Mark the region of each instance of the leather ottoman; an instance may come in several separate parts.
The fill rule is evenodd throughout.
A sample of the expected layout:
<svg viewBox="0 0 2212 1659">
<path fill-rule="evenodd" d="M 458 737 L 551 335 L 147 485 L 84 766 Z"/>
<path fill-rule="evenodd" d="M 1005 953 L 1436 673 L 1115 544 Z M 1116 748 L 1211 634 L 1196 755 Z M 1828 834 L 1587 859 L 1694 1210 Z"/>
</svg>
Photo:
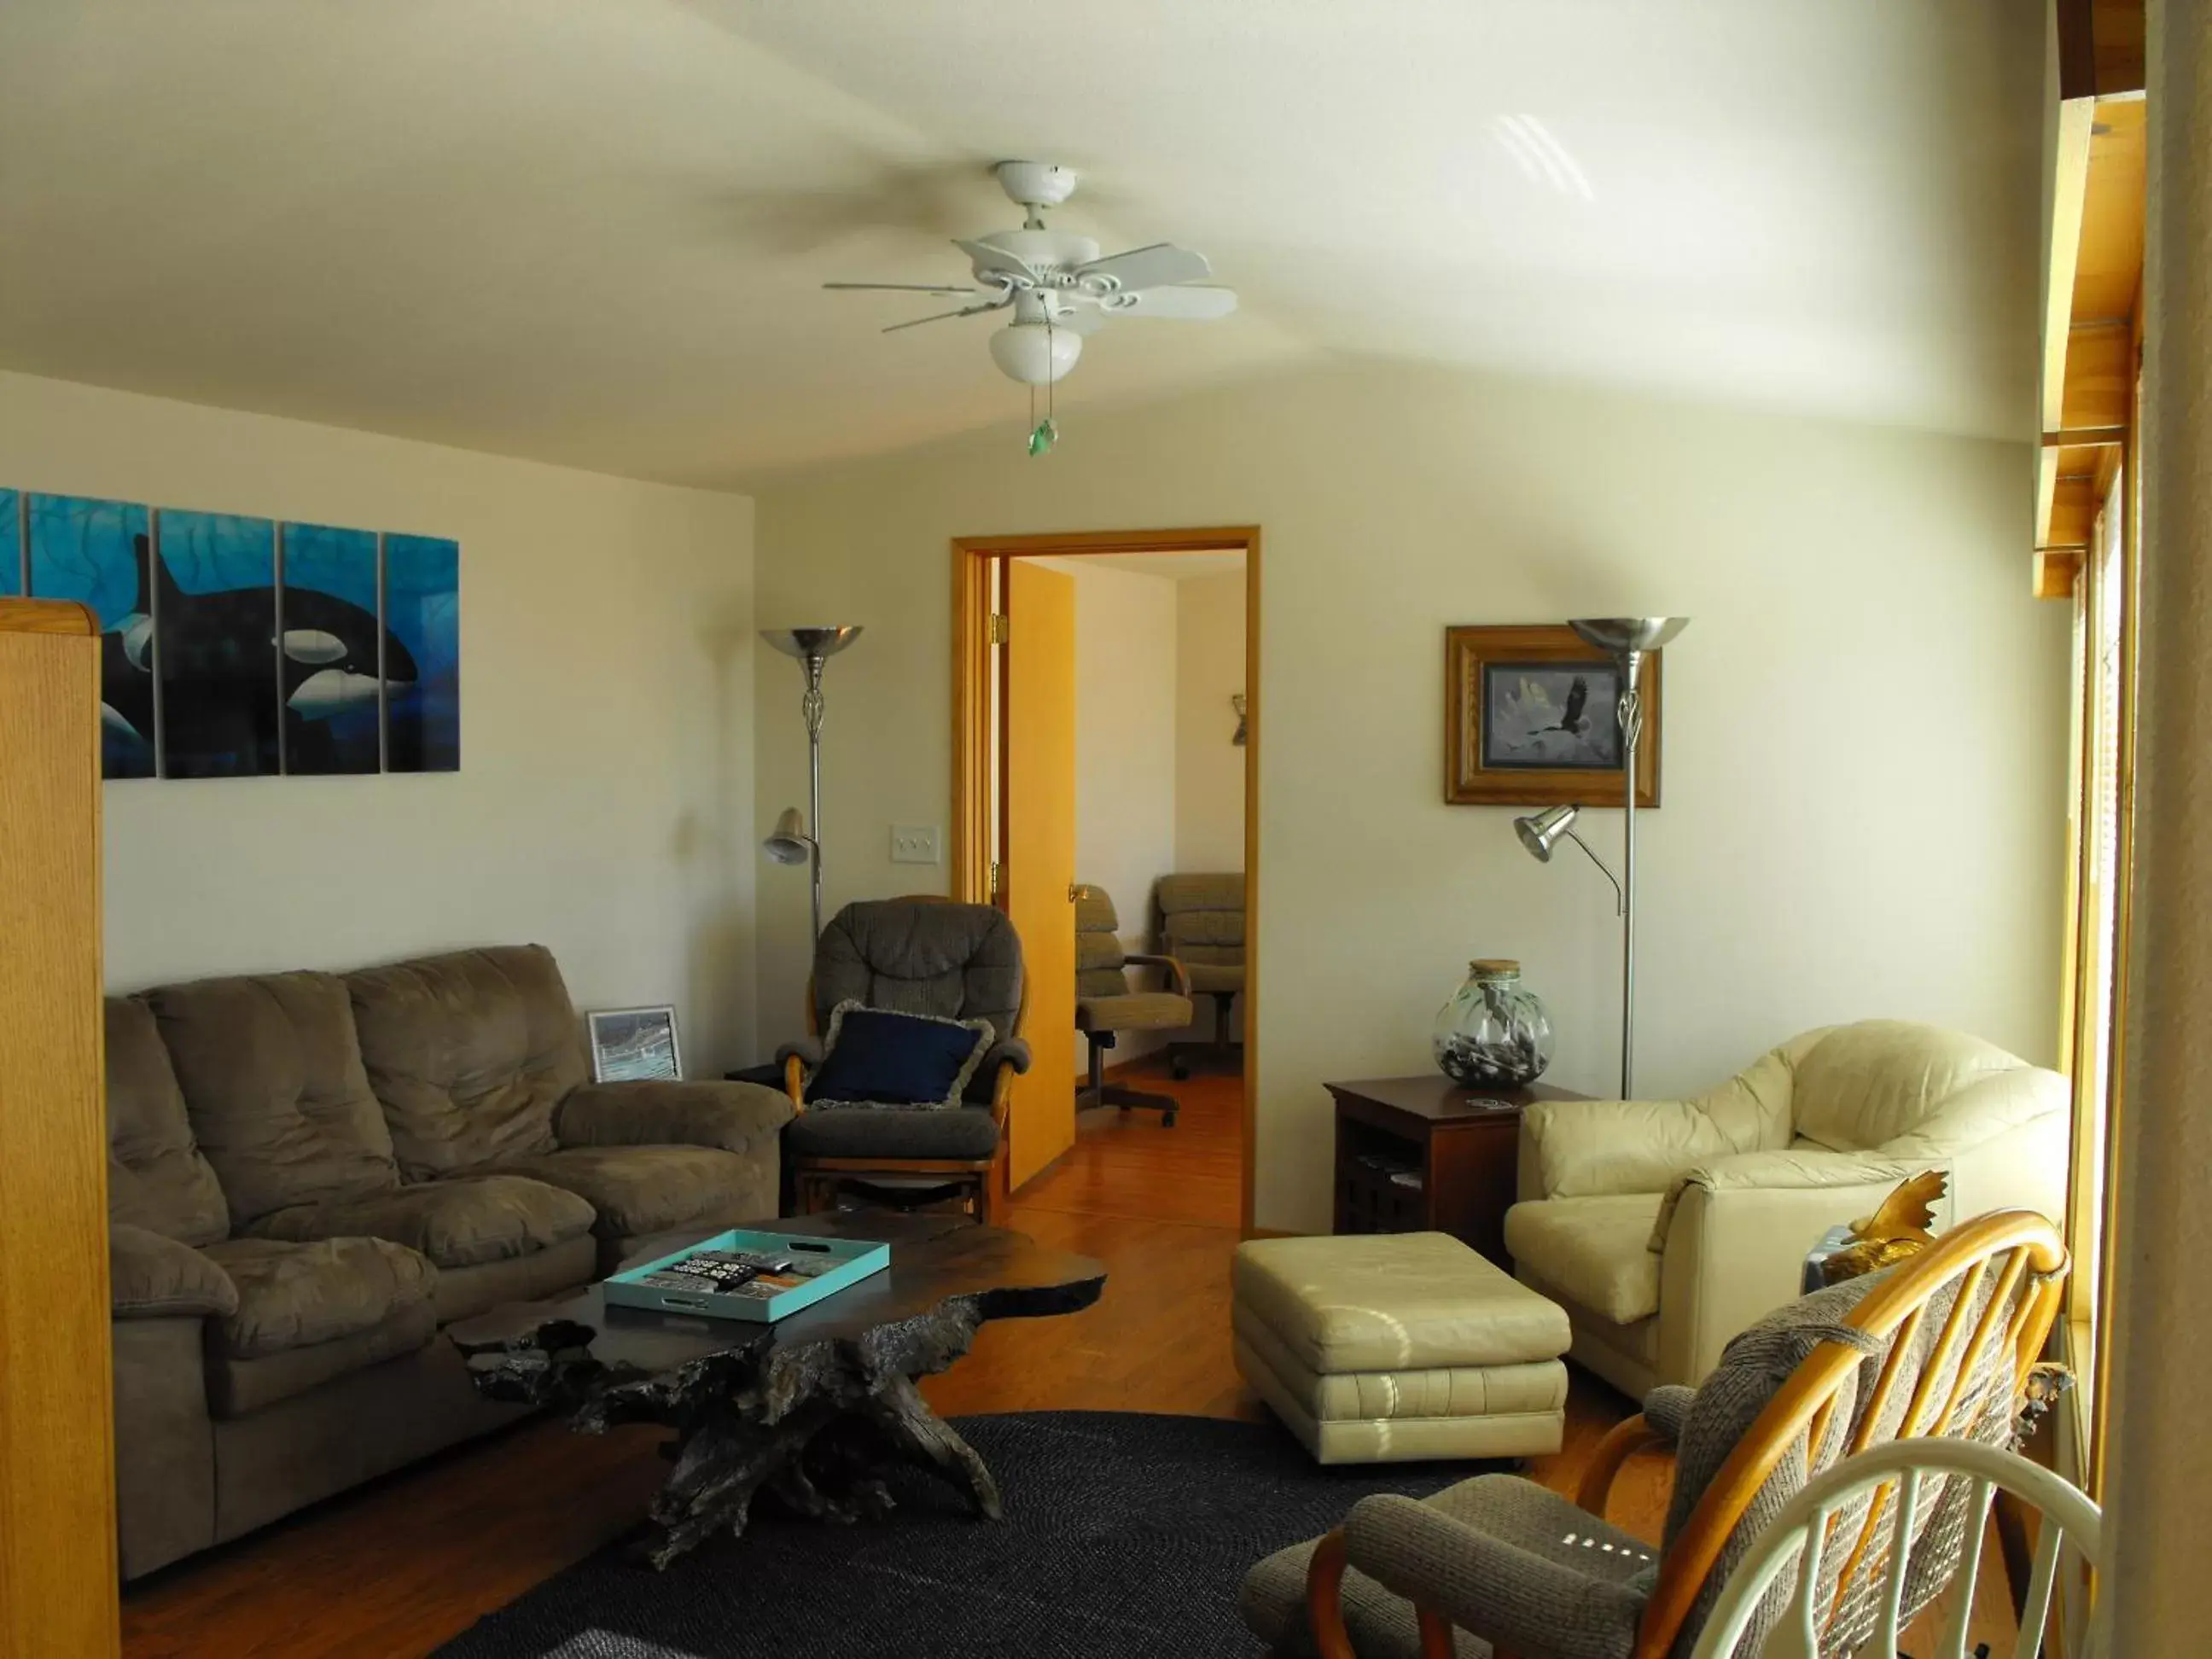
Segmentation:
<svg viewBox="0 0 2212 1659">
<path fill-rule="evenodd" d="M 1240 1372 L 1321 1463 L 1509 1457 L 1555 1452 L 1561 1447 L 1567 1379 L 1562 1358 L 1572 1338 L 1566 1312 L 1447 1233 L 1426 1232 L 1254 1240 L 1239 1246 L 1232 1268 L 1234 1356 Z"/>
</svg>

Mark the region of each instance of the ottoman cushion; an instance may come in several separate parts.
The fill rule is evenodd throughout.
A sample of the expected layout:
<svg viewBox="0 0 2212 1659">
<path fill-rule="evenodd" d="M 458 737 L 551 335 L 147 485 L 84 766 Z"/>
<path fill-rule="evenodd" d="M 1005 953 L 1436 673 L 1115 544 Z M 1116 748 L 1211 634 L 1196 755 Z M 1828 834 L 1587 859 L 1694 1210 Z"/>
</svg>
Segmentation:
<svg viewBox="0 0 2212 1659">
<path fill-rule="evenodd" d="M 1443 1458 L 1499 1458 L 1559 1449 L 1568 1380 L 1560 1358 L 1572 1338 L 1565 1312 L 1447 1234 L 1424 1233 L 1255 1240 L 1239 1248 L 1234 1264 L 1233 1353 L 1241 1373 L 1294 1434 L 1323 1463 Z"/>
<path fill-rule="evenodd" d="M 1568 1349 L 1572 1335 L 1566 1313 L 1447 1233 L 1426 1232 L 1259 1240 L 1247 1243 L 1237 1250 L 1232 1278 L 1235 1302 L 1267 1326 L 1305 1369 L 1323 1374 L 1509 1364 L 1556 1358 Z"/>
</svg>

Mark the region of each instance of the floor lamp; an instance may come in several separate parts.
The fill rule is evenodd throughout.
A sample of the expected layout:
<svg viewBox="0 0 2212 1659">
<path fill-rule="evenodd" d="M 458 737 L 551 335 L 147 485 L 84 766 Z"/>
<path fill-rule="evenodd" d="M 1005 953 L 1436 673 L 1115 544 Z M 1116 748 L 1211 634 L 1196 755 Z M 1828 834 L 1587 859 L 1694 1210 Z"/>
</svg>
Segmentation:
<svg viewBox="0 0 2212 1659">
<path fill-rule="evenodd" d="M 849 646 L 863 630 L 860 626 L 823 626 L 762 630 L 762 637 L 777 650 L 799 660 L 806 681 L 801 706 L 808 736 L 810 781 L 809 807 L 805 817 L 795 807 L 785 809 L 763 846 L 769 859 L 788 866 L 807 861 L 811 866 L 811 939 L 818 939 L 822 931 L 821 795 L 820 738 L 824 708 L 821 684 L 825 660 Z"/>
<path fill-rule="evenodd" d="M 1624 864 L 1618 879 L 1571 828 L 1580 805 L 1559 806 L 1515 821 L 1522 844 L 1538 860 L 1547 862 L 1559 839 L 1571 838 L 1613 883 L 1623 927 L 1622 1022 L 1620 1052 L 1620 1098 L 1632 1100 L 1635 982 L 1636 807 L 1637 763 L 1644 717 L 1639 681 L 1644 657 L 1677 636 L 1688 623 L 1687 617 L 1607 617 L 1571 619 L 1569 624 L 1584 641 L 1608 653 L 1619 669 L 1621 687 L 1615 711 L 1622 741 L 1624 786 Z"/>
</svg>

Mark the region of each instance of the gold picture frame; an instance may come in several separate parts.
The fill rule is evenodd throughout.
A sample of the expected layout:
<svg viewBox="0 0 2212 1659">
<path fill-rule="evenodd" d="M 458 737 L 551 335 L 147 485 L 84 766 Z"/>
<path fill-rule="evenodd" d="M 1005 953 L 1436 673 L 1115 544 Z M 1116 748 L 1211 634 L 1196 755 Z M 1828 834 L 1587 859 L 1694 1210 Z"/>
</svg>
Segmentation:
<svg viewBox="0 0 2212 1659">
<path fill-rule="evenodd" d="M 1562 625 L 1475 625 L 1448 627 L 1445 636 L 1445 802 L 1455 805 L 1621 806 L 1625 804 L 1616 705 L 1620 671 L 1612 659 Z M 1662 740 L 1661 652 L 1646 653 L 1640 673 L 1644 726 L 1638 753 L 1637 805 L 1658 807 Z"/>
</svg>

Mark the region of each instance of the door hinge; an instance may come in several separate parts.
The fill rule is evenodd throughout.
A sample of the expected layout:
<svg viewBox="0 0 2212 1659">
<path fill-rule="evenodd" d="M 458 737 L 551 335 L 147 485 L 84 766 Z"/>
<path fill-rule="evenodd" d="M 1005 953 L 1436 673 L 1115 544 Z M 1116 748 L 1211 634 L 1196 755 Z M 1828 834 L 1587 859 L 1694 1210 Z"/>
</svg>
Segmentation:
<svg viewBox="0 0 2212 1659">
<path fill-rule="evenodd" d="M 993 896 L 996 896 L 1002 891 L 1002 865 L 994 860 L 988 865 L 988 890 Z"/>
<path fill-rule="evenodd" d="M 988 623 L 988 632 L 989 642 L 993 644 L 1006 644 L 1010 637 L 1010 617 L 1006 613 L 991 613 Z"/>
</svg>

